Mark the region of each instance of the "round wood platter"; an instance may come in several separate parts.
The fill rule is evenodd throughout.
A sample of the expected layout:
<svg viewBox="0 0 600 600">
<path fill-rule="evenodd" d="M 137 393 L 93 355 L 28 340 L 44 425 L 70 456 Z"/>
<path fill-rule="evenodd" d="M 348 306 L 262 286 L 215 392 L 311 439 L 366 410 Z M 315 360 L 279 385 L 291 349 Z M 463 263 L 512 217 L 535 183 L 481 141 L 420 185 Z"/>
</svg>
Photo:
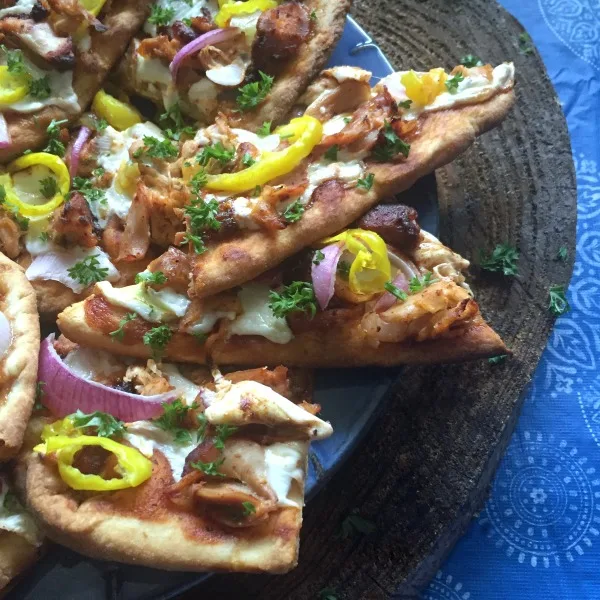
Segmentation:
<svg viewBox="0 0 600 600">
<path fill-rule="evenodd" d="M 557 98 L 537 52 L 523 52 L 519 38 L 524 29 L 496 3 L 486 0 L 354 0 L 353 15 L 370 34 L 396 68 L 428 69 L 440 65 L 451 67 L 465 54 L 474 53 L 487 62 L 515 61 L 517 76 L 517 104 L 503 125 L 482 138 L 459 159 L 437 173 L 441 239 L 473 262 L 470 279 L 482 310 L 513 351 L 514 357 L 494 367 L 484 361 L 465 365 L 404 369 L 395 393 L 374 426 L 349 461 L 306 508 L 298 568 L 284 576 L 216 575 L 182 597 L 276 600 L 314 599 L 323 588 L 333 588 L 338 599 L 354 599 L 415 598 L 433 575 L 486 498 L 490 481 L 513 431 L 525 393 L 554 322 L 548 310 L 548 288 L 553 284 L 568 284 L 575 254 L 576 186 L 567 127 Z M 489 251 L 503 241 L 519 247 L 519 277 L 509 278 L 481 272 L 476 265 L 479 248 Z M 375 524 L 375 532 L 344 537 L 340 535 L 341 523 L 354 512 Z M 569 248 L 569 261 L 554 260 L 560 245 Z"/>
</svg>

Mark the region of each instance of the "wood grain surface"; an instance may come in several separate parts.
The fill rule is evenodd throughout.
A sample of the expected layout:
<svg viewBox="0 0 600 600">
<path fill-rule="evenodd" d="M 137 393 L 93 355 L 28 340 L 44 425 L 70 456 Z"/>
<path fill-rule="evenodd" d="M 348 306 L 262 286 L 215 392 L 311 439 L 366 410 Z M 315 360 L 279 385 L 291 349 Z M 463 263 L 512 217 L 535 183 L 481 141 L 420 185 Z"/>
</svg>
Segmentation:
<svg viewBox="0 0 600 600">
<path fill-rule="evenodd" d="M 473 287 L 484 313 L 514 351 L 513 359 L 492 367 L 487 361 L 461 366 L 404 369 L 395 397 L 346 466 L 306 508 L 299 567 L 284 577 L 218 575 L 183 597 L 187 600 L 201 598 L 284 600 L 320 598 L 319 591 L 330 586 L 340 599 L 361 599 L 414 598 L 433 575 L 486 497 L 490 480 L 511 435 L 523 397 L 554 322 L 547 309 L 549 285 L 568 283 L 575 253 L 576 187 L 568 134 L 562 111 L 538 53 L 523 53 L 519 47 L 520 25 L 491 0 L 354 0 L 353 15 L 372 36 L 397 68 L 453 67 L 463 54 L 474 53 L 490 63 L 513 60 L 517 70 L 517 104 L 505 125 L 484 136 L 463 157 L 437 173 L 442 241 L 477 263 L 477 249 L 491 250 L 498 242 L 508 242 L 520 248 L 519 276 L 511 279 L 480 272 L 475 263 L 471 269 Z M 377 526 L 375 532 L 342 538 L 339 534 L 342 521 L 354 510 Z M 568 247 L 570 260 L 565 263 L 554 260 L 559 246 Z"/>
</svg>

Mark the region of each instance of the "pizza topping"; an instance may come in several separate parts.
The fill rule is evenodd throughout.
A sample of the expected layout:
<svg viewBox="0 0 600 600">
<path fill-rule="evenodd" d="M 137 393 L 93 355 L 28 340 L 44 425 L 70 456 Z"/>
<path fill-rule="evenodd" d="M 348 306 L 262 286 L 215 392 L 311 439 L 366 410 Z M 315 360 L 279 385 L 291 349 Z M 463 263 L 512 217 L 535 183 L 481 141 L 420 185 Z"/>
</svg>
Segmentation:
<svg viewBox="0 0 600 600">
<path fill-rule="evenodd" d="M 88 140 L 92 132 L 87 126 L 81 126 L 71 149 L 69 164 L 69 172 L 72 178 L 77 174 L 78 170 L 80 155 L 84 146 Z"/>
<path fill-rule="evenodd" d="M 327 246 L 318 251 L 320 254 L 317 260 L 313 260 L 311 264 L 311 276 L 315 294 L 321 310 L 325 310 L 334 294 L 338 263 L 343 253 L 343 244 L 338 243 Z"/>
<path fill-rule="evenodd" d="M 111 491 L 139 486 L 152 475 L 152 463 L 136 449 L 126 446 L 108 438 L 82 435 L 71 437 L 60 435 L 50 435 L 42 433 L 42 442 L 32 449 L 44 456 L 55 454 L 59 473 L 64 482 L 72 488 L 78 490 L 101 491 Z M 115 456 L 117 463 L 114 469 L 116 477 L 106 479 L 100 475 L 84 473 L 74 466 L 78 452 L 86 448 L 95 446 L 101 447 Z"/>
<path fill-rule="evenodd" d="M 82 194 L 78 192 L 74 192 L 69 196 L 69 200 L 54 215 L 52 225 L 54 234 L 52 240 L 62 245 L 69 246 L 77 245 L 86 248 L 91 248 L 98 245 L 98 238 L 95 231 L 93 215 L 90 210 L 88 203 Z"/>
<path fill-rule="evenodd" d="M 99 117 L 106 120 L 112 127 L 118 131 L 123 131 L 133 127 L 133 126 L 142 122 L 142 117 L 136 109 L 129 105 L 108 94 L 104 90 L 100 90 L 96 93 L 92 105 L 93 112 Z"/>
<path fill-rule="evenodd" d="M 17 534 L 22 536 L 34 546 L 39 546 L 42 542 L 42 535 L 37 525 L 33 519 L 26 511 L 13 492 L 5 475 L 0 475 L 0 530 Z"/>
<path fill-rule="evenodd" d="M 4 313 L 0 310 L 0 361 L 6 353 L 10 347 L 12 342 L 12 333 L 10 324 L 7 318 Z"/>
<path fill-rule="evenodd" d="M 4 116 L 1 112 L 0 114 L 0 148 L 5 148 L 10 147 L 12 142 L 10 132 L 8 128 L 8 125 Z"/>
<path fill-rule="evenodd" d="M 414 250 L 420 243 L 420 228 L 417 222 L 417 211 L 413 208 L 400 204 L 378 204 L 357 221 L 357 227 L 375 232 L 379 235 L 389 244 L 400 250 Z"/>
<path fill-rule="evenodd" d="M 176 390 L 159 394 L 142 396 L 104 385 L 98 381 L 104 379 L 108 382 L 115 379 L 123 368 L 113 364 L 105 354 L 78 349 L 72 351 L 62 360 L 54 347 L 54 334 L 42 341 L 40 353 L 40 364 L 38 377 L 45 382 L 43 403 L 57 416 L 69 415 L 78 409 L 85 413 L 104 412 L 127 422 L 156 417 L 163 412 L 162 404 L 173 400 L 176 396 Z"/>
<path fill-rule="evenodd" d="M 220 9 L 215 18 L 215 22 L 218 27 L 223 27 L 227 25 L 234 16 L 253 14 L 258 11 L 264 11 L 277 6 L 277 2 L 274 0 L 246 0 L 245 2 L 233 1 L 220 2 Z"/>
</svg>

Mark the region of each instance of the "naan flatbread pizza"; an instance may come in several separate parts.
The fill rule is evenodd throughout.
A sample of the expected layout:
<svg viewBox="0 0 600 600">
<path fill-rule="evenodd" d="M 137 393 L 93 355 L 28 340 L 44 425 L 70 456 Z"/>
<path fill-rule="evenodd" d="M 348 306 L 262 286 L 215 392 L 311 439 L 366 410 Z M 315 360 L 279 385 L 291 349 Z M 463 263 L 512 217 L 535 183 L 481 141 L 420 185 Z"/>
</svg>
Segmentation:
<svg viewBox="0 0 600 600">
<path fill-rule="evenodd" d="M 35 562 L 39 554 L 42 541 L 42 536 L 36 523 L 23 507 L 12 489 L 11 483 L 7 474 L 3 472 L 0 476 L 0 591 L 4 590 L 12 580 Z"/>
<path fill-rule="evenodd" d="M 215 570 L 284 573 L 297 564 L 309 442 L 331 435 L 332 426 L 315 416 L 320 407 L 310 403 L 310 374 L 289 375 L 285 367 L 236 372 L 223 375 L 213 369 L 214 380 L 205 370 L 184 371 L 171 364 L 124 362 L 108 354 L 76 346 L 65 339 L 44 341 L 39 375 L 48 379 L 44 401 L 49 410 L 33 419 L 28 437 L 31 446 L 21 456 L 17 477 L 28 506 L 50 538 L 89 556 L 164 569 L 195 571 Z M 62 390 L 68 384 L 73 394 L 67 401 Z"/>
<path fill-rule="evenodd" d="M 35 294 L 21 267 L 0 254 L 0 460 L 6 460 L 14 456 L 20 448 L 25 428 L 33 407 L 36 390 L 37 358 L 39 351 L 40 337 L 39 320 L 36 305 Z"/>
<path fill-rule="evenodd" d="M 0 162 L 5 162 L 27 151 L 39 148 L 49 137 L 48 146 L 51 150 L 65 133 L 60 131 L 65 124 L 74 122 L 88 106 L 107 74 L 124 52 L 132 37 L 149 13 L 151 4 L 148 0 L 85 0 L 79 3 L 65 0 L 9 0 L 0 7 L 0 31 L 3 35 L 3 43 L 0 47 Z"/>
<path fill-rule="evenodd" d="M 235 122 L 252 128 L 261 126 L 263 121 L 280 122 L 325 63 L 343 30 L 350 0 L 307 0 L 301 1 L 249 0 L 245 2 L 207 0 L 173 3 L 168 0 L 162 0 L 153 5 L 152 13 L 132 43 L 114 78 L 118 86 L 131 95 L 138 95 L 153 101 L 166 117 L 180 112 L 204 124 L 212 124 L 219 111 L 227 114 Z"/>
<path fill-rule="evenodd" d="M 354 228 L 345 230 L 292 258 L 279 268 L 252 282 L 208 298 L 189 298 L 186 292 L 190 266 L 184 254 L 174 248 L 152 262 L 135 285 L 116 289 L 108 282 L 97 283 L 93 296 L 64 310 L 57 322 L 64 335 L 80 343 L 124 355 L 143 357 L 158 355 L 184 362 L 242 365 L 273 364 L 318 367 L 415 364 L 453 362 L 508 353 L 501 339 L 484 320 L 463 275 L 470 263 L 418 227 L 415 210 L 401 205 L 380 205 L 361 218 Z"/>
</svg>

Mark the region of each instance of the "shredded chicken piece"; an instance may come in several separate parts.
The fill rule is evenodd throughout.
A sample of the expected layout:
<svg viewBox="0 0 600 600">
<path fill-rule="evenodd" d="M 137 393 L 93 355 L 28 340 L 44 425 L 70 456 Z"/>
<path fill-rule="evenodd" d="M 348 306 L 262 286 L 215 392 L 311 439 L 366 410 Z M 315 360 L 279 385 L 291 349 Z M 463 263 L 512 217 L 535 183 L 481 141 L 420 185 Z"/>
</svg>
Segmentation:
<svg viewBox="0 0 600 600">
<path fill-rule="evenodd" d="M 143 183 L 139 182 L 138 186 L 126 219 L 124 231 L 120 238 L 120 246 L 119 255 L 117 260 L 121 261 L 130 262 L 142 259 L 145 256 L 150 244 L 150 212 L 148 199 L 149 193 L 148 189 Z"/>
<path fill-rule="evenodd" d="M 65 16 L 70 18 L 71 24 L 67 25 L 66 22 L 61 25 L 70 29 L 65 33 L 72 33 L 77 30 L 80 23 L 85 21 L 97 31 L 102 32 L 107 30 L 107 27 L 102 24 L 93 14 L 86 10 L 78 0 L 46 0 L 52 11 L 60 15 Z M 74 22 L 77 26 L 73 28 Z M 58 31 L 55 24 L 55 31 Z"/>
<path fill-rule="evenodd" d="M 168 380 L 162 373 L 156 364 L 154 360 L 148 360 L 146 367 L 137 365 L 129 366 L 123 381 L 132 383 L 137 393 L 144 396 L 148 396 L 160 394 L 168 392 L 173 389 Z"/>
<path fill-rule="evenodd" d="M 94 227 L 94 219 L 87 202 L 81 193 L 75 192 L 63 206 L 59 212 L 53 217 L 52 227 L 56 235 L 54 239 L 69 244 L 78 245 L 87 248 L 91 248 L 98 245 L 98 239 Z"/>
<path fill-rule="evenodd" d="M 0 216 L 0 251 L 4 253 L 8 258 L 15 259 L 20 253 L 20 240 L 21 232 L 19 227 L 15 222 L 15 221 L 7 216 Z"/>
<path fill-rule="evenodd" d="M 163 273 L 167 279 L 167 283 L 165 285 L 181 293 L 186 293 L 189 284 L 191 269 L 190 256 L 171 246 L 167 251 L 151 262 L 147 267 L 150 271 L 155 272 L 159 271 Z"/>
<path fill-rule="evenodd" d="M 169 37 L 165 35 L 157 35 L 159 36 L 144 39 L 140 42 L 137 48 L 137 52 L 142 56 L 148 58 L 156 58 L 162 60 L 166 63 L 170 63 L 183 45 L 176 39 L 169 39 Z"/>
</svg>

